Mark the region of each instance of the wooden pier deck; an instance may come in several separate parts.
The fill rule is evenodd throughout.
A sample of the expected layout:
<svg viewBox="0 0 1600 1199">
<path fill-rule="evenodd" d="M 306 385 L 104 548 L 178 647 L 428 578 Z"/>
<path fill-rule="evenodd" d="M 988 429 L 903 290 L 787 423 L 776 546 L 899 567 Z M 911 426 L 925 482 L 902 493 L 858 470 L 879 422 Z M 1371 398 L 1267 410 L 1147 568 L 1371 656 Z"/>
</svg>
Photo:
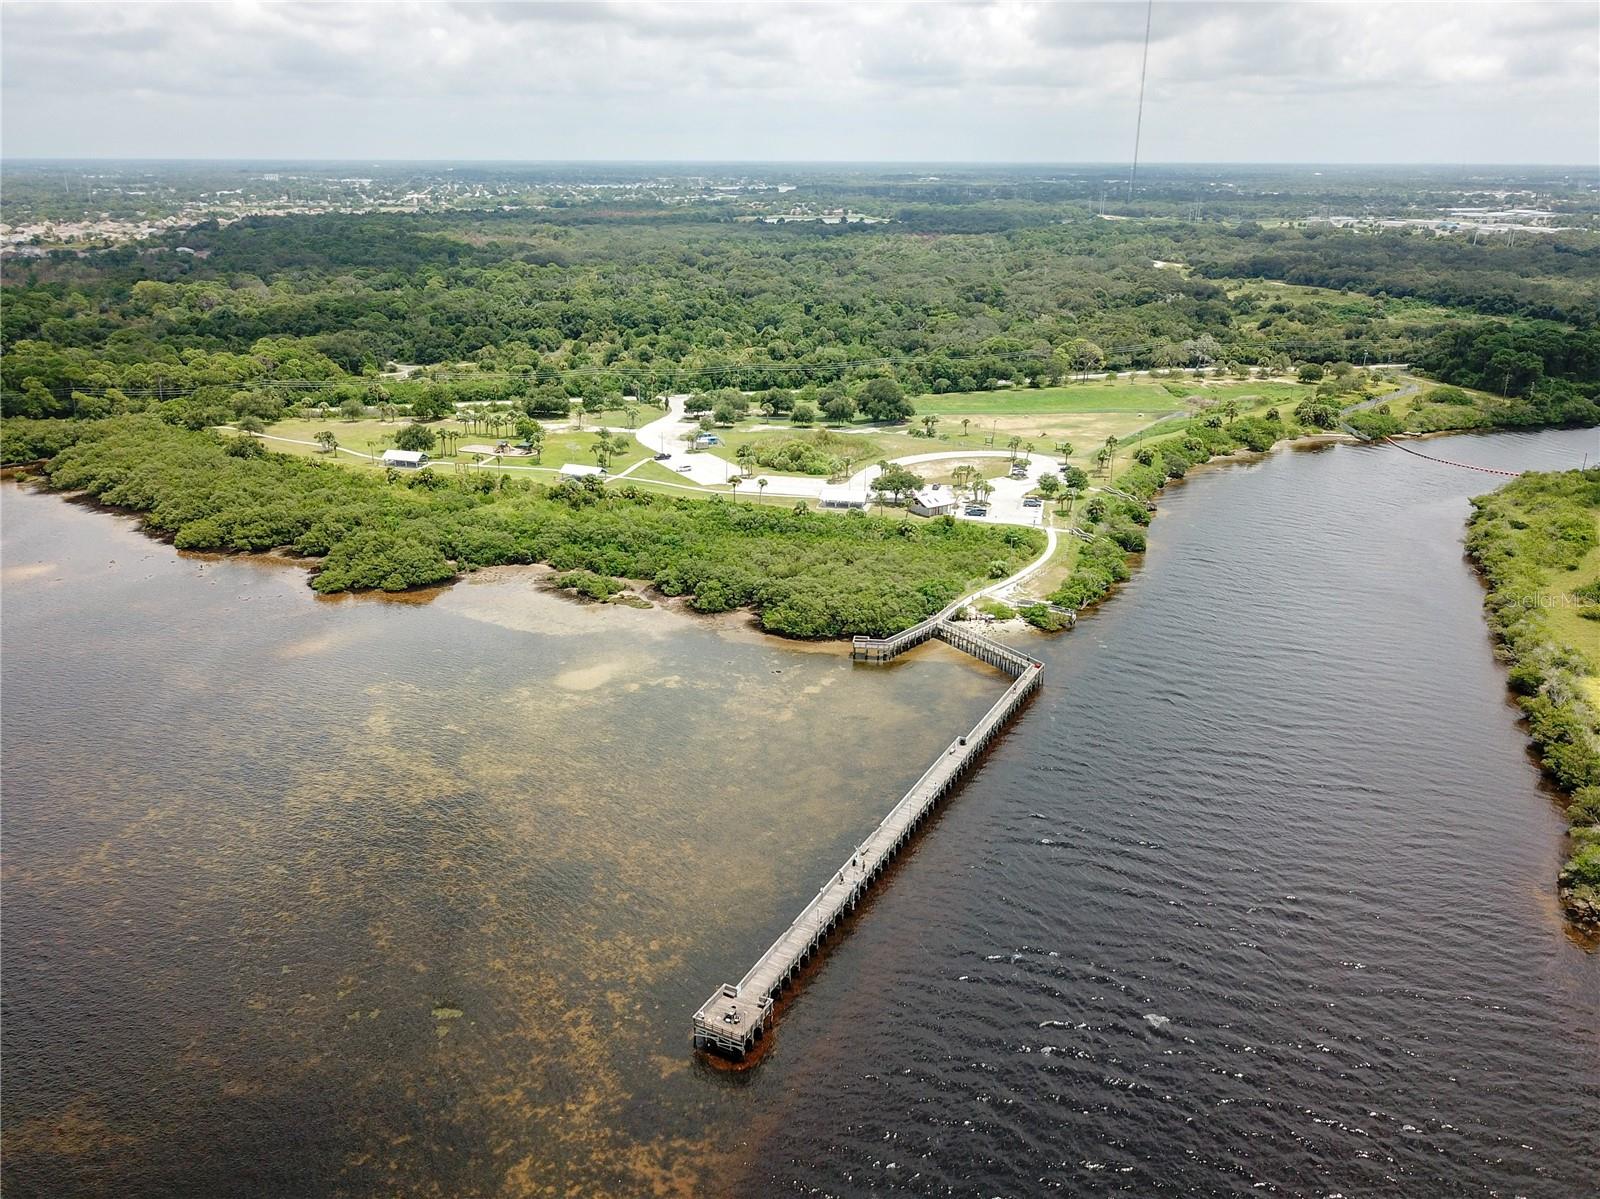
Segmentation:
<svg viewBox="0 0 1600 1199">
<path fill-rule="evenodd" d="M 814 897 L 737 984 L 722 984 L 693 1016 L 694 1047 L 742 1058 L 764 1038 L 771 1024 L 774 999 L 819 952 L 826 938 L 855 907 L 937 805 L 956 785 L 1040 683 L 1044 666 L 1038 660 L 950 621 L 949 609 L 888 639 L 855 638 L 851 657 L 864 662 L 884 662 L 935 637 L 1010 674 L 1014 681 L 968 733 L 952 742 L 841 866 L 832 873 Z"/>
</svg>

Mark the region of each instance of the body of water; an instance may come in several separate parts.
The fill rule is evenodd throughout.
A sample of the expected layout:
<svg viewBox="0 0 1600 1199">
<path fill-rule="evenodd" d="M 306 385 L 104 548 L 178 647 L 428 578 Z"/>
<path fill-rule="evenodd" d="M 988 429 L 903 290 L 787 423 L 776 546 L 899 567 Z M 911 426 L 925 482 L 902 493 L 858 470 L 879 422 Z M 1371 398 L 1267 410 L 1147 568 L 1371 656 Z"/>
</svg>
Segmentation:
<svg viewBox="0 0 1600 1199">
<path fill-rule="evenodd" d="M 1480 617 L 1481 589 L 1460 555 L 1466 499 L 1497 480 L 1379 449 L 1341 447 L 1204 471 L 1165 497 L 1144 569 L 1071 635 L 1026 644 L 1048 661 L 1046 687 L 787 1009 L 761 1065 L 735 1074 L 690 1057 L 687 1018 L 716 982 L 736 978 L 934 755 L 1000 693 L 1004 677 L 936 645 L 883 670 L 850 666 L 841 647 L 797 647 L 753 634 L 740 621 L 577 605 L 542 592 L 530 572 L 494 572 L 410 601 L 316 598 L 292 565 L 176 554 L 121 518 L 10 486 L 4 494 L 4 1166 L 13 1195 L 951 1194 L 1587 1195 L 1600 1168 L 1600 962 L 1567 937 L 1553 893 L 1563 823 L 1529 759 Z M 1512 468 L 1574 466 L 1597 440 L 1590 431 L 1453 439 L 1447 457 Z"/>
</svg>

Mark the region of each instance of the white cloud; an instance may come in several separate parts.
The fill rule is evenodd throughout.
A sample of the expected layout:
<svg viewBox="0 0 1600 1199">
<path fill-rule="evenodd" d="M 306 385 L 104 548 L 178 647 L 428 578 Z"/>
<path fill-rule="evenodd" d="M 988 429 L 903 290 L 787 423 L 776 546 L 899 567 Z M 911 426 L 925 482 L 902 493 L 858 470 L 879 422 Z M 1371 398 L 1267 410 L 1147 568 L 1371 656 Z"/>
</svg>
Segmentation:
<svg viewBox="0 0 1600 1199">
<path fill-rule="evenodd" d="M 4 135 L 7 155 L 795 159 L 1121 159 L 1130 140 L 1146 9 L 1141 3 L 1051 4 L 995 1 L 948 4 L 359 4 L 67 5 L 7 4 L 3 34 Z M 1145 127 L 1149 160 L 1596 161 L 1600 129 L 1600 10 L 1590 3 L 1517 5 L 1162 3 L 1154 8 Z"/>
</svg>

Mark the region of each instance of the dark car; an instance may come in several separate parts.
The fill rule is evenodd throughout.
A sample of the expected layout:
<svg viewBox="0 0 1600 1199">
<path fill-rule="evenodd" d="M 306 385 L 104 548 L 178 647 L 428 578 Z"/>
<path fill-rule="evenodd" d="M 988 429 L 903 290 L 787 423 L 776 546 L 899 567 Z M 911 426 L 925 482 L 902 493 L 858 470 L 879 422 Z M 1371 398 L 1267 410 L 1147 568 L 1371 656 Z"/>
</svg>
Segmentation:
<svg viewBox="0 0 1600 1199">
<path fill-rule="evenodd" d="M 669 460 L 672 455 L 668 452 L 662 452 L 654 455 L 654 461 L 662 461 Z"/>
<path fill-rule="evenodd" d="M 970 516 L 981 517 L 987 515 L 987 508 L 979 505 L 974 505 L 965 508 L 965 515 Z"/>
</svg>

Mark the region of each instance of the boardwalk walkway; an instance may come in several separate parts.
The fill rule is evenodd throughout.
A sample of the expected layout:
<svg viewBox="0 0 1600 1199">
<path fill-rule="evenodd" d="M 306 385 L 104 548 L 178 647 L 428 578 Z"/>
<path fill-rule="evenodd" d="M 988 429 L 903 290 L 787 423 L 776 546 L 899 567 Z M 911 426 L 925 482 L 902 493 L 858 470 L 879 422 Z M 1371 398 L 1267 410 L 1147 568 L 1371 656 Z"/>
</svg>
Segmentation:
<svg viewBox="0 0 1600 1199">
<path fill-rule="evenodd" d="M 935 637 L 1010 674 L 1014 681 L 971 730 L 951 743 L 893 808 L 872 833 L 828 879 L 815 896 L 737 984 L 724 984 L 700 1006 L 693 1018 L 694 1046 L 742 1058 L 762 1040 L 771 1024 L 774 999 L 818 953 L 828 935 L 849 914 L 937 805 L 955 786 L 1041 682 L 1043 667 L 1040 661 L 948 620 L 949 609 L 888 639 L 855 638 L 851 657 L 864 662 L 884 662 Z"/>
</svg>

